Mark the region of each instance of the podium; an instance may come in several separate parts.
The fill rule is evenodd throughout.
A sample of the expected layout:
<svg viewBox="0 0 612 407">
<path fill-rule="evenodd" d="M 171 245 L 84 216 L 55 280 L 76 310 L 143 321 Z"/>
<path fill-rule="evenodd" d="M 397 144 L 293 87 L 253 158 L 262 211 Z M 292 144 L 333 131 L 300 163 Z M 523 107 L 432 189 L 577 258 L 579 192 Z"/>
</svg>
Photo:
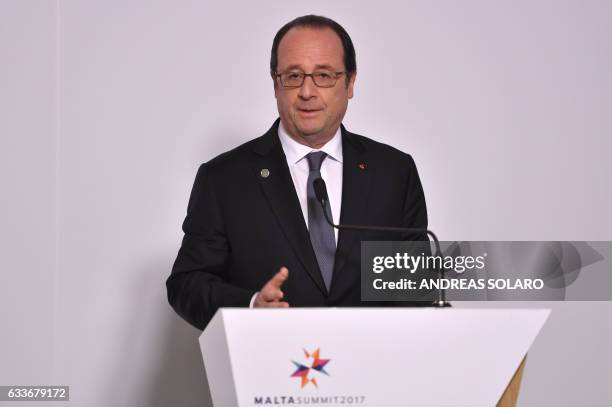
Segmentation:
<svg viewBox="0 0 612 407">
<path fill-rule="evenodd" d="M 214 407 L 246 406 L 370 406 L 374 407 L 427 406 L 450 406 L 483 407 L 515 405 L 526 354 L 551 311 L 543 309 L 332 308 L 251 309 L 228 308 L 219 310 L 199 338 Z"/>
</svg>

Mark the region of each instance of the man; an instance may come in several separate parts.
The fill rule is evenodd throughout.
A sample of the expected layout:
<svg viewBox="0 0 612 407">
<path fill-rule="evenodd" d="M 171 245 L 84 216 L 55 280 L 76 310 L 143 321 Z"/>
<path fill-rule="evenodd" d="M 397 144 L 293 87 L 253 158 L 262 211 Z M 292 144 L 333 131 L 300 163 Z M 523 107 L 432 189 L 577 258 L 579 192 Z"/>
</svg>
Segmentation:
<svg viewBox="0 0 612 407">
<path fill-rule="evenodd" d="M 388 304 L 362 302 L 360 298 L 360 240 L 425 239 L 424 234 L 398 236 L 390 233 L 335 230 L 325 220 L 323 209 L 315 197 L 313 181 L 321 176 L 327 185 L 329 200 L 325 209 L 334 223 L 427 228 L 427 217 L 424 195 L 414 162 L 410 156 L 393 148 L 347 131 L 341 124 L 354 88 L 356 77 L 355 51 L 350 37 L 340 25 L 328 18 L 312 15 L 297 18 L 280 29 L 273 42 L 270 68 L 280 117 L 266 134 L 219 156 L 201 166 L 196 177 L 183 226 L 184 238 L 167 285 L 169 301 L 178 314 L 199 329 L 203 329 L 219 307 L 379 306 Z"/>
</svg>

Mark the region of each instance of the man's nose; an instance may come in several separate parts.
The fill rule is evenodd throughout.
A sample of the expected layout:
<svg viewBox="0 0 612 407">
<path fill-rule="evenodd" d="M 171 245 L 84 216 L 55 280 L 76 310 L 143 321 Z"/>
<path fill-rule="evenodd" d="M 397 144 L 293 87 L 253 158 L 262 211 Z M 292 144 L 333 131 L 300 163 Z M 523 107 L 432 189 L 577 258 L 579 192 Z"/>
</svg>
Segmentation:
<svg viewBox="0 0 612 407">
<path fill-rule="evenodd" d="M 308 76 L 304 78 L 304 81 L 302 85 L 299 89 L 299 96 L 304 99 L 309 99 L 316 95 L 317 89 L 315 88 L 317 88 L 312 77 L 313 76 Z"/>
</svg>

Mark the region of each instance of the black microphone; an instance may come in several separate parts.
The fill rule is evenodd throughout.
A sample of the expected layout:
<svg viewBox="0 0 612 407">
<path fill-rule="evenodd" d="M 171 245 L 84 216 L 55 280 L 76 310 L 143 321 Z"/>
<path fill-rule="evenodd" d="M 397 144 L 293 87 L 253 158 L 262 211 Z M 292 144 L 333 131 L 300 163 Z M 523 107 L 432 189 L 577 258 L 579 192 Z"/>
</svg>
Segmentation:
<svg viewBox="0 0 612 407">
<path fill-rule="evenodd" d="M 334 224 L 330 218 L 326 210 L 327 201 L 329 201 L 325 182 L 322 178 L 318 178 L 313 181 L 313 185 L 316 199 L 321 204 L 326 221 L 334 228 L 340 230 L 344 229 L 349 230 L 376 231 L 403 233 L 422 233 L 424 232 L 431 237 L 434 242 L 436 249 L 436 256 L 440 256 L 442 255 L 438 238 L 433 232 L 426 228 L 414 228 L 394 227 L 380 226 L 358 225 L 350 225 Z M 439 290 L 438 300 L 436 301 L 436 305 L 440 307 L 446 307 L 451 305 L 445 300 L 445 294 L 444 290 Z M 443 278 L 444 271 L 443 267 L 438 271 L 439 279 Z"/>
<path fill-rule="evenodd" d="M 314 190 L 316 198 L 320 203 L 324 209 L 326 208 L 326 203 L 328 200 L 328 196 L 325 182 L 322 178 L 318 178 L 313 181 Z M 325 210 L 323 212 L 327 215 Z"/>
</svg>

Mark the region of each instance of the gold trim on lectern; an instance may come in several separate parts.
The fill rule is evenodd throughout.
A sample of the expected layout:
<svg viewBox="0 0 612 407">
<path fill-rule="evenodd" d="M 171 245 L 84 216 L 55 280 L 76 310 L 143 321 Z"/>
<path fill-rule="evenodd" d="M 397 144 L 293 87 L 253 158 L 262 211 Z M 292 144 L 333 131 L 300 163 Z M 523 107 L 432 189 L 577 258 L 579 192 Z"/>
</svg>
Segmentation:
<svg viewBox="0 0 612 407">
<path fill-rule="evenodd" d="M 526 355 L 522 361 L 501 397 L 498 403 L 497 402 L 497 407 L 515 407 L 518 398 L 521 381 L 524 368 L 526 361 Z"/>
</svg>

